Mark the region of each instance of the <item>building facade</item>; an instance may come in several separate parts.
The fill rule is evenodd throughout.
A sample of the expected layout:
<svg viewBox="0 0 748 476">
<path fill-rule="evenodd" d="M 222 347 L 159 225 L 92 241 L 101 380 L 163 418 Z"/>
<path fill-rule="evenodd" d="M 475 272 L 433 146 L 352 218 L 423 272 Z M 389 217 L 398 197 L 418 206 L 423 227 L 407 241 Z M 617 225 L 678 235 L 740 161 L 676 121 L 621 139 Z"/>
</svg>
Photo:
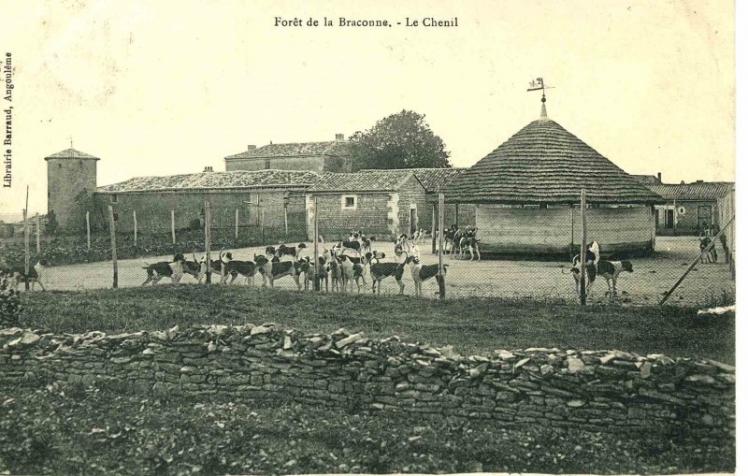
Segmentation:
<svg viewBox="0 0 748 476">
<path fill-rule="evenodd" d="M 664 198 L 666 202 L 656 206 L 656 221 L 657 233 L 661 235 L 697 235 L 705 228 L 720 227 L 718 209 L 718 201 L 729 194 L 734 188 L 734 182 L 705 182 L 700 180 L 690 184 L 665 184 L 649 185 L 650 189 Z"/>
<path fill-rule="evenodd" d="M 174 216 L 174 227 L 179 230 L 203 226 L 204 222 L 206 201 L 210 203 L 212 228 L 227 228 L 242 227 L 288 229 L 289 234 L 305 236 L 306 232 L 305 190 L 319 177 L 316 173 L 306 171 L 261 170 L 263 171 L 208 172 L 161 177 L 142 177 L 98 188 L 95 195 L 97 199 L 97 214 L 108 213 L 108 206 L 112 206 L 117 215 L 117 231 L 133 231 L 136 220 L 139 232 L 168 233 L 171 229 L 172 211 Z"/>
<path fill-rule="evenodd" d="M 327 172 L 342 173 L 352 171 L 353 160 L 351 150 L 352 144 L 345 140 L 343 134 L 336 134 L 336 141 L 303 143 L 270 144 L 259 148 L 250 144 L 247 151 L 225 157 L 226 171 L 275 169 L 280 170 L 306 170 L 320 173 Z"/>
<path fill-rule="evenodd" d="M 411 234 L 423 225 L 431 226 L 431 207 L 426 198 L 426 190 L 412 171 L 404 170 L 382 170 L 344 174 L 325 173 L 307 192 L 307 226 L 309 239 L 314 240 L 315 202 L 316 201 L 318 232 L 327 241 L 336 241 L 344 239 L 353 231 L 361 231 L 368 236 L 374 236 L 377 241 L 393 240 L 401 233 Z"/>
</svg>

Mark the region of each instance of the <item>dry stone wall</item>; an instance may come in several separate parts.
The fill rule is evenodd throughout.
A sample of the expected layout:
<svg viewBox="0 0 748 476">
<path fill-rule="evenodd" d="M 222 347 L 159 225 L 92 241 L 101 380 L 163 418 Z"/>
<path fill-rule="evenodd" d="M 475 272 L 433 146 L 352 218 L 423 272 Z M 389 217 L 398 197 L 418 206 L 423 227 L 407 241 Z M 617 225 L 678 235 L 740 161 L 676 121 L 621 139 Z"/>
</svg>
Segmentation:
<svg viewBox="0 0 748 476">
<path fill-rule="evenodd" d="M 657 354 L 644 356 L 620 351 L 584 351 L 551 349 L 497 350 L 490 356 L 459 356 L 451 347 L 437 348 L 401 341 L 396 337 L 379 340 L 339 330 L 330 335 L 302 333 L 269 325 L 246 326 L 195 326 L 185 329 L 113 335 L 95 332 L 79 335 L 60 335 L 17 328 L 0 329 L 0 387 L 8 389 L 14 386 L 50 380 L 91 385 L 114 380 L 152 394 L 208 398 L 219 395 L 240 401 L 281 396 L 304 403 L 388 412 L 410 412 L 495 420 L 499 425 L 539 425 L 581 428 L 598 431 L 645 430 L 679 431 L 701 434 L 734 434 L 735 396 L 735 368 L 718 362 L 683 358 L 673 359 Z"/>
</svg>

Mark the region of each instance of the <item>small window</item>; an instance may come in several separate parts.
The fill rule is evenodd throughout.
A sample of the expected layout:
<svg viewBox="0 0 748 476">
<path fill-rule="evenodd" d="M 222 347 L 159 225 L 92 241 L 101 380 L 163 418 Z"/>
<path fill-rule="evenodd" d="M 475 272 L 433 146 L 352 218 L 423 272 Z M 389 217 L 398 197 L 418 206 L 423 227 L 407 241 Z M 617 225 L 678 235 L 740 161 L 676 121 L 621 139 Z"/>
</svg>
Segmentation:
<svg viewBox="0 0 748 476">
<path fill-rule="evenodd" d="M 357 207 L 357 197 L 354 195 L 344 195 L 342 198 L 342 208 L 344 209 L 348 209 L 355 210 Z"/>
<path fill-rule="evenodd" d="M 117 203 L 118 201 L 118 196 L 115 194 L 114 193 L 111 197 L 111 203 Z"/>
<path fill-rule="evenodd" d="M 270 160 L 266 160 L 265 163 L 265 169 L 270 169 Z"/>
</svg>

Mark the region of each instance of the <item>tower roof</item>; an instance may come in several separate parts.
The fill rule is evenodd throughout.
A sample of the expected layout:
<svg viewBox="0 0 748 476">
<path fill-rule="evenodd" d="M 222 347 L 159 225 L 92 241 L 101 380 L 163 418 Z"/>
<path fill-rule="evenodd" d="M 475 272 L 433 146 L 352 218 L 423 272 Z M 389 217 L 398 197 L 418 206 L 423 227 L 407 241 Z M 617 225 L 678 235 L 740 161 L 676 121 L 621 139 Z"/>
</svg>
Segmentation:
<svg viewBox="0 0 748 476">
<path fill-rule="evenodd" d="M 100 158 L 91 155 L 74 149 L 69 147 L 68 149 L 58 152 L 49 156 L 45 157 L 45 160 L 52 159 L 85 159 L 100 160 Z"/>
<path fill-rule="evenodd" d="M 589 203 L 623 204 L 664 203 L 663 199 L 557 123 L 546 116 L 544 107 L 540 118 L 530 123 L 454 180 L 445 191 L 446 200 L 455 203 L 500 203 L 504 204 L 579 203 L 581 189 L 585 187 Z"/>
</svg>

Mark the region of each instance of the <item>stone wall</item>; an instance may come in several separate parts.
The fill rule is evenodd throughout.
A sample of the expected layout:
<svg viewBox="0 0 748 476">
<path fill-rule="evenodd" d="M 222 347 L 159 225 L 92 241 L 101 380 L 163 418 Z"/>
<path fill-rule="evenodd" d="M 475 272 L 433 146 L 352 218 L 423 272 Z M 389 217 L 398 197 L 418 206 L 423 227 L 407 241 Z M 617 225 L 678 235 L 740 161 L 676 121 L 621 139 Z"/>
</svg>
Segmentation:
<svg viewBox="0 0 748 476">
<path fill-rule="evenodd" d="M 413 231 L 421 228 L 430 230 L 431 226 L 430 216 L 432 212 L 432 206 L 427 203 L 425 190 L 414 174 L 398 189 L 398 199 L 399 199 L 397 216 L 398 228 L 397 232 L 394 236 L 404 233 L 411 235 Z M 415 221 L 412 225 L 411 231 L 411 212 L 415 205 L 415 211 L 414 215 Z"/>
<path fill-rule="evenodd" d="M 302 191 L 288 191 L 280 189 L 270 189 L 258 191 L 236 189 L 234 190 L 210 190 L 152 191 L 117 193 L 99 193 L 101 209 L 92 211 L 92 216 L 97 215 L 105 222 L 104 230 L 108 231 L 108 206 L 112 205 L 118 215 L 117 232 L 132 232 L 134 225 L 133 211 L 137 212 L 137 223 L 139 232 L 148 233 L 171 233 L 171 210 L 175 211 L 175 229 L 188 229 L 192 220 L 200 219 L 206 199 L 211 202 L 212 227 L 234 229 L 236 213 L 238 209 L 240 227 L 267 228 L 285 229 L 284 203 L 285 199 L 289 230 L 289 234 L 300 236 L 306 235 L 305 206 L 305 199 Z"/>
<path fill-rule="evenodd" d="M 388 201 L 391 195 L 386 192 L 342 192 L 338 193 L 320 193 L 316 195 L 317 199 L 318 227 L 319 233 L 326 241 L 331 242 L 347 238 L 352 230 L 361 230 L 368 236 L 374 236 L 380 241 L 388 240 L 392 232 L 388 227 Z M 314 226 L 313 203 L 315 195 L 308 193 L 307 198 L 308 238 L 312 239 Z M 356 209 L 343 209 L 343 196 L 356 196 Z"/>
<path fill-rule="evenodd" d="M 376 340 L 339 330 L 330 335 L 308 334 L 277 328 L 271 324 L 246 326 L 195 326 L 185 329 L 112 335 L 96 332 L 79 335 L 58 335 L 16 328 L 0 329 L 0 388 L 52 380 L 93 385 L 113 380 L 152 394 L 210 398 L 218 395 L 240 401 L 281 395 L 303 403 L 397 413 L 406 412 L 438 414 L 495 420 L 499 425 L 539 425 L 616 432 L 624 430 L 673 431 L 701 434 L 734 434 L 735 396 L 735 368 L 718 362 L 683 358 L 673 359 L 657 354 L 642 356 L 622 351 L 585 351 L 552 349 L 496 350 L 490 357 L 458 355 L 451 347 L 434 348 L 393 338 Z"/>
</svg>

